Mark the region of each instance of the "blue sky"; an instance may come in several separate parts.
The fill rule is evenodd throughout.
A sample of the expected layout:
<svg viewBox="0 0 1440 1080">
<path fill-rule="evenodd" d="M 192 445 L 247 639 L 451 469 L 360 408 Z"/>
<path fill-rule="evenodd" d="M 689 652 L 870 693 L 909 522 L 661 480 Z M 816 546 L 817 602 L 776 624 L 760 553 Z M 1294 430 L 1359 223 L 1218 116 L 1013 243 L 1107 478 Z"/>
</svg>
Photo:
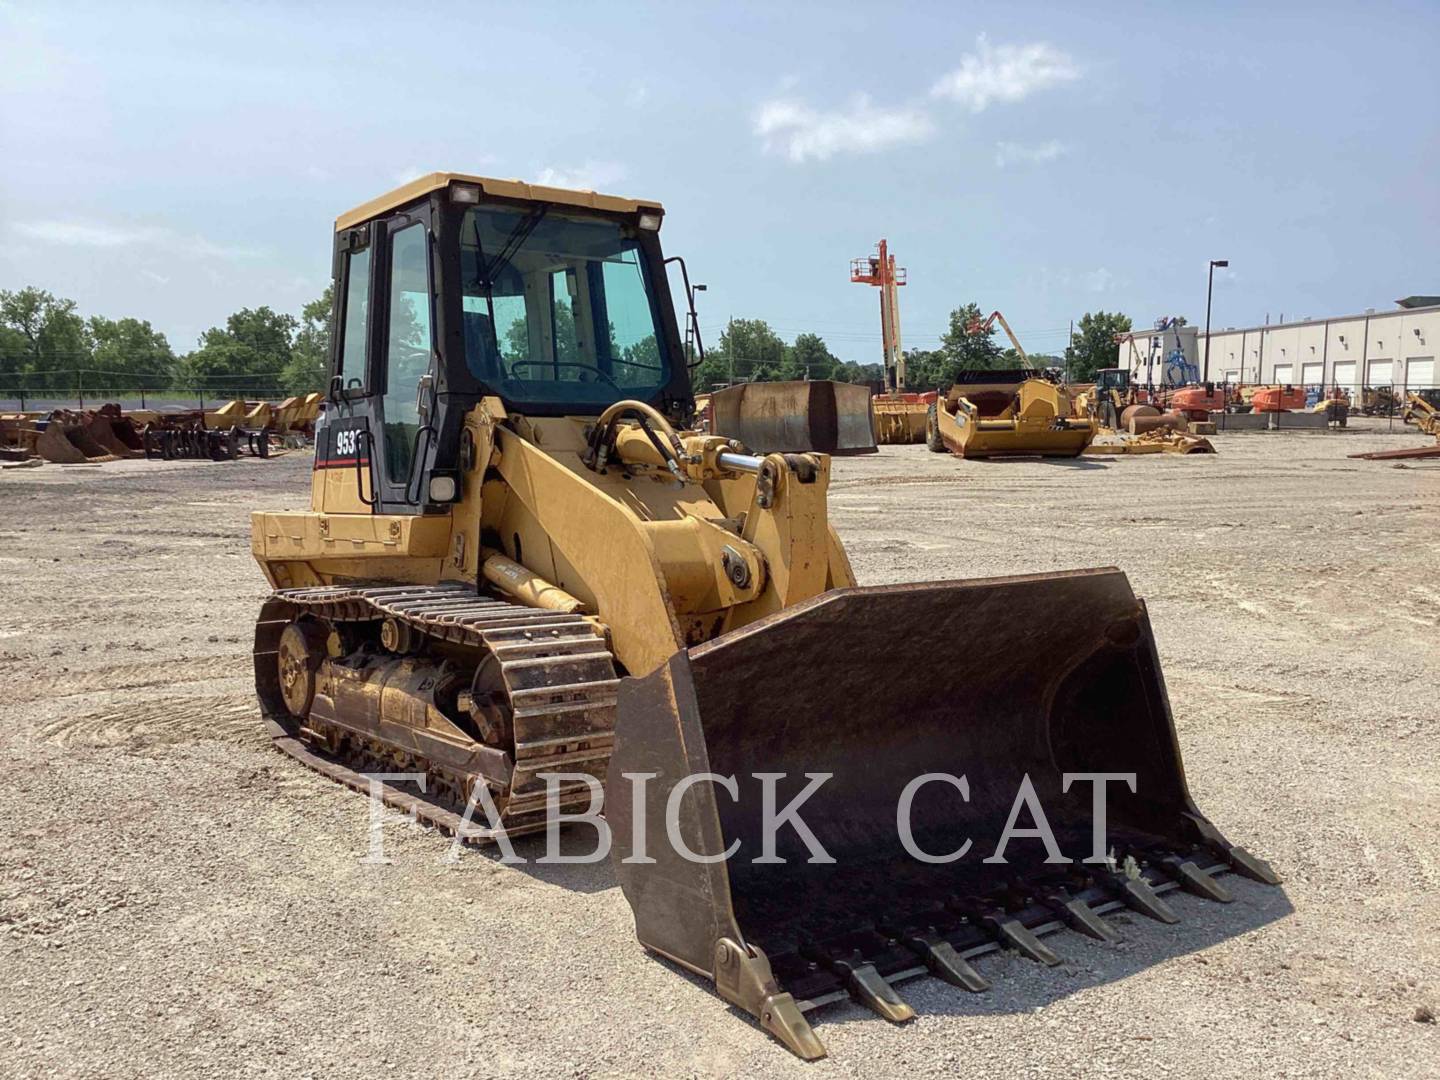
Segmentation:
<svg viewBox="0 0 1440 1080">
<path fill-rule="evenodd" d="M 294 312 L 325 287 L 333 217 L 417 173 L 442 169 L 594 187 L 666 203 L 665 246 L 708 285 L 701 320 L 712 340 L 729 315 L 765 318 L 785 336 L 813 329 L 845 360 L 879 361 L 878 297 L 848 280 L 848 263 L 884 235 L 910 275 L 901 300 L 906 345 L 933 346 L 953 305 L 970 300 L 1005 311 L 1031 351 L 1058 351 L 1069 320 L 1095 308 L 1124 310 L 1140 323 L 1172 313 L 1203 321 L 1207 259 L 1230 258 L 1233 271 L 1216 277 L 1216 325 L 1383 308 L 1409 292 L 1440 292 L 1440 7 L 1433 4 L 723 4 L 479 3 L 418 5 L 0 3 L 0 289 L 35 284 L 76 299 L 85 313 L 146 316 L 182 350 L 236 307 L 265 304 Z"/>
</svg>

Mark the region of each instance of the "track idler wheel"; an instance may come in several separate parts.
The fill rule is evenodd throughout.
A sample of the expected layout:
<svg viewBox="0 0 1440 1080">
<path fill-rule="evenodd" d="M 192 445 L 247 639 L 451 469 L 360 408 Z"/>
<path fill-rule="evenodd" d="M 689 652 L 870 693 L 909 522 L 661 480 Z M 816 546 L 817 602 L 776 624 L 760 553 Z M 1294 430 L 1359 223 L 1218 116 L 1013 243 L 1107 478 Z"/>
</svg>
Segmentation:
<svg viewBox="0 0 1440 1080">
<path fill-rule="evenodd" d="M 483 741 L 492 746 L 509 747 L 513 740 L 513 711 L 499 661 L 493 654 L 487 654 L 477 667 L 471 685 L 469 710 Z"/>
<path fill-rule="evenodd" d="M 318 669 L 325 655 L 326 632 L 318 623 L 308 619 L 290 623 L 282 633 L 277 652 L 277 662 L 280 692 L 287 711 L 296 719 L 304 719 L 309 712 L 316 690 Z"/>
</svg>

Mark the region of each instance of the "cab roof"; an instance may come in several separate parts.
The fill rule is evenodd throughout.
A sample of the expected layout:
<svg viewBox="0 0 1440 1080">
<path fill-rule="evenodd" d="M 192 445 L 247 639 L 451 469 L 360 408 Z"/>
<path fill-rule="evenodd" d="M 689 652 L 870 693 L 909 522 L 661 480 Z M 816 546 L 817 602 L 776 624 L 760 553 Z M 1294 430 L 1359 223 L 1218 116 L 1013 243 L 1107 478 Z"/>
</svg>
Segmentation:
<svg viewBox="0 0 1440 1080">
<path fill-rule="evenodd" d="M 456 182 L 478 185 L 484 193 L 498 197 L 538 201 L 620 213 L 634 213 L 643 209 L 664 212 L 661 204 L 651 200 L 639 200 L 594 192 L 538 185 L 512 179 L 506 180 L 456 173 L 434 172 L 422 176 L 340 215 L 336 220 L 335 227 L 338 232 L 373 219 L 414 200 Z"/>
</svg>

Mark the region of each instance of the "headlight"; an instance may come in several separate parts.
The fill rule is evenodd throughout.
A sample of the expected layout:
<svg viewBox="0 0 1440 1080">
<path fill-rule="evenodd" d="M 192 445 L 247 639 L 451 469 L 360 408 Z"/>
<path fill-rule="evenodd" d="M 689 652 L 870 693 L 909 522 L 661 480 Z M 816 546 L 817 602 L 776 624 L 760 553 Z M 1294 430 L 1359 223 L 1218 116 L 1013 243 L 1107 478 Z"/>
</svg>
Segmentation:
<svg viewBox="0 0 1440 1080">
<path fill-rule="evenodd" d="M 662 219 L 662 214 L 655 211 L 644 211 L 639 214 L 638 225 L 641 230 L 650 231 L 659 231 Z"/>
<path fill-rule="evenodd" d="M 448 503 L 455 500 L 457 493 L 457 483 L 454 477 L 446 475 L 435 475 L 429 480 L 429 498 L 432 503 Z"/>
</svg>

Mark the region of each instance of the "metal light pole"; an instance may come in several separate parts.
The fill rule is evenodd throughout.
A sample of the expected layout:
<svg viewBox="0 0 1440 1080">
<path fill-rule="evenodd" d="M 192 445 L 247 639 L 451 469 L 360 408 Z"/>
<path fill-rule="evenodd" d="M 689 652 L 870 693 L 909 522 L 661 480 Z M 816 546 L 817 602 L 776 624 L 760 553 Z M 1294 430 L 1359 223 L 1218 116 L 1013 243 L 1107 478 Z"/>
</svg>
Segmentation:
<svg viewBox="0 0 1440 1080">
<path fill-rule="evenodd" d="M 1206 330 L 1206 338 L 1202 377 L 1201 383 L 1208 383 L 1208 360 L 1210 344 L 1211 309 L 1213 293 L 1213 272 L 1216 267 L 1228 267 L 1228 260 L 1210 260 L 1209 265 L 1207 291 Z"/>
</svg>

